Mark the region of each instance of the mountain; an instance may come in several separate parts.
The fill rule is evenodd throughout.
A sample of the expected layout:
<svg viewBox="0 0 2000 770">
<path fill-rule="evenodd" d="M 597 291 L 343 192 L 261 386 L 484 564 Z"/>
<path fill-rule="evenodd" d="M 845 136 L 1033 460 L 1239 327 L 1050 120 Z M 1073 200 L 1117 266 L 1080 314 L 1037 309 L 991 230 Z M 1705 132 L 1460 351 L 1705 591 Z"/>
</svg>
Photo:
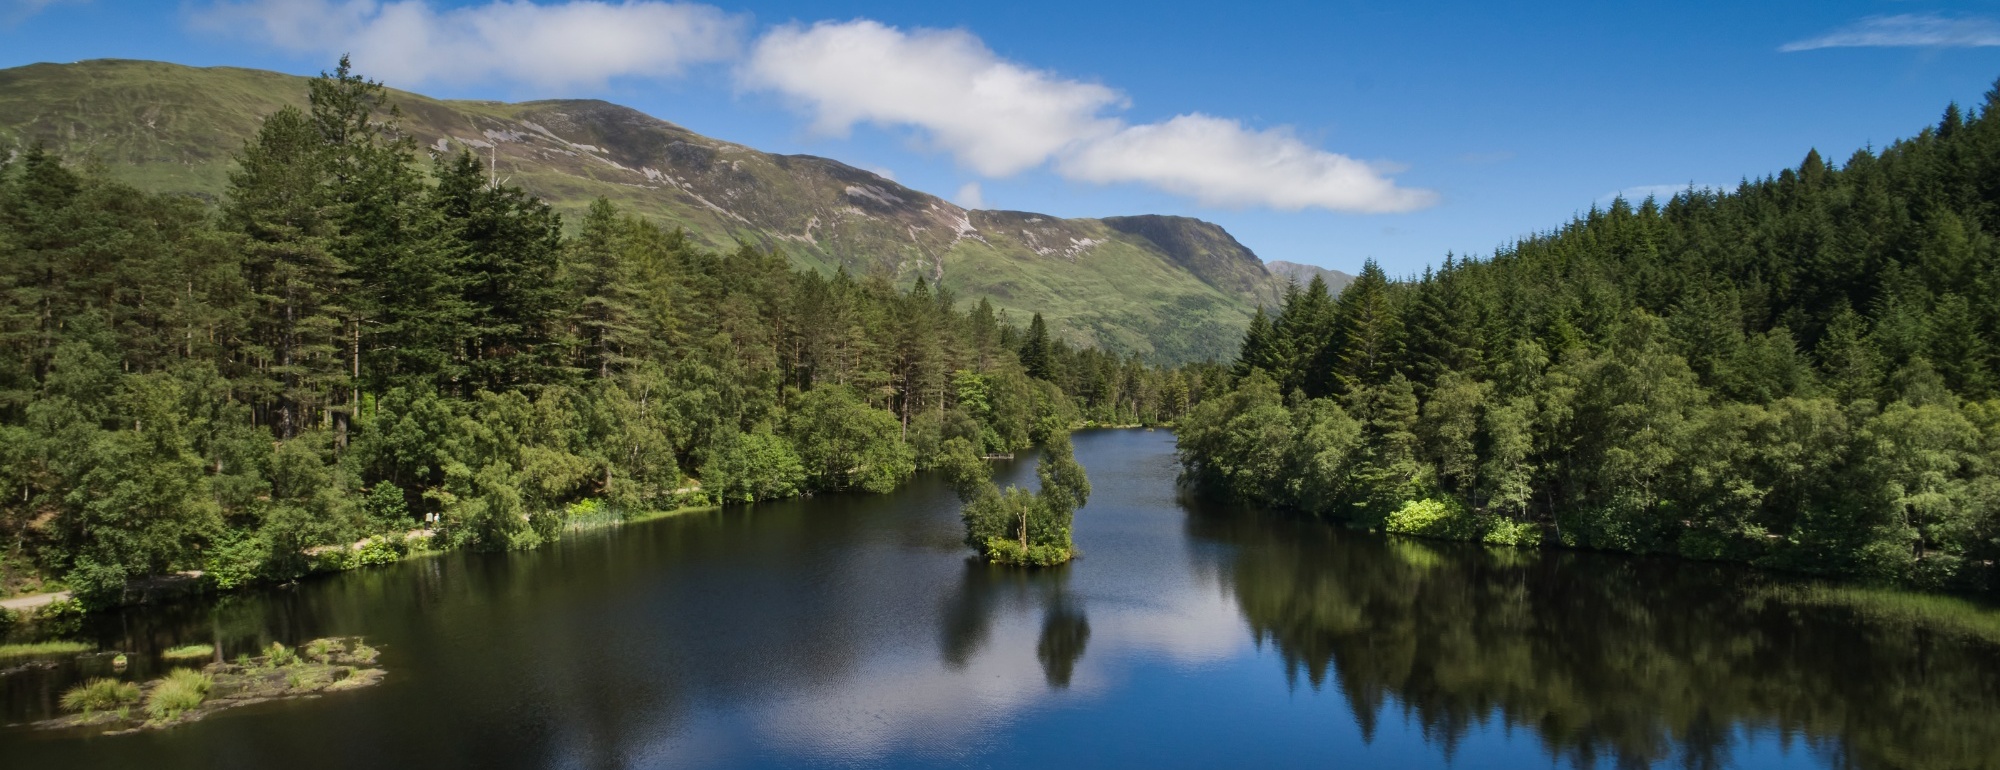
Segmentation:
<svg viewBox="0 0 2000 770">
<path fill-rule="evenodd" d="M 795 262 L 825 271 L 882 272 L 903 283 L 920 276 L 941 282 L 967 301 L 986 297 L 1018 323 L 1039 311 L 1064 338 L 1170 362 L 1231 357 L 1253 307 L 1278 301 L 1286 281 L 1220 227 L 1197 219 L 1157 216 L 1069 219 L 1025 212 L 970 210 L 872 173 L 818 156 L 772 154 L 705 136 L 622 106 L 591 99 L 515 103 L 445 100 L 393 91 L 406 130 L 433 153 L 475 152 L 489 160 L 498 176 L 541 197 L 572 218 L 598 196 L 665 224 L 678 225 L 713 248 L 729 248 L 739 241 L 782 250 Z M 102 163 L 108 174 L 145 189 L 220 199 L 235 155 L 267 115 L 286 104 L 305 105 L 306 78 L 265 71 L 124 60 L 98 60 L 67 64 L 39 64 L 0 70 L 0 146 L 16 152 L 39 141 L 69 157 Z"/>
<path fill-rule="evenodd" d="M 1331 294 L 1337 295 L 1347 286 L 1355 280 L 1355 276 L 1340 271 L 1304 264 L 1285 261 L 1272 261 L 1264 264 L 1268 271 L 1282 281 L 1295 281 L 1302 286 L 1309 283 L 1313 277 L 1323 278 Z"/>
</svg>

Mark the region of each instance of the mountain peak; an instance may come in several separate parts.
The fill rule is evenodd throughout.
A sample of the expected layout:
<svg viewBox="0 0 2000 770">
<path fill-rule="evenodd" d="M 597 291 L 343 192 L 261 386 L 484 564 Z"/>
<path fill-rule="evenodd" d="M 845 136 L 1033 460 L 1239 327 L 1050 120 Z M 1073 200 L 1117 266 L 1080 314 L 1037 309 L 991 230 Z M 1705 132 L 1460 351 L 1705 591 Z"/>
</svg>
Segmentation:
<svg viewBox="0 0 2000 770">
<path fill-rule="evenodd" d="M 1253 306 L 1272 301 L 1283 286 L 1252 253 L 1217 225 L 1185 217 L 1153 216 L 1071 219 L 1029 212 L 975 211 L 836 160 L 816 156 L 772 154 L 702 135 L 626 106 L 595 99 L 552 99 L 516 103 L 443 100 L 392 90 L 405 130 L 435 155 L 470 150 L 493 162 L 499 175 L 573 217 L 601 195 L 623 209 L 687 231 L 696 241 L 721 250 L 743 241 L 783 251 L 795 262 L 829 272 L 838 267 L 905 280 L 920 276 L 941 281 L 967 301 L 985 297 L 1016 318 L 1039 312 L 1070 340 L 1175 361 L 1231 357 Z M 263 117 L 286 105 L 305 106 L 306 78 L 235 67 L 196 67 L 132 60 L 96 60 L 74 64 L 41 64 L 0 70 L 0 148 L 22 148 L 40 141 L 72 158 L 101 160 L 111 175 L 143 188 L 219 200 L 236 154 L 255 135 Z"/>
</svg>

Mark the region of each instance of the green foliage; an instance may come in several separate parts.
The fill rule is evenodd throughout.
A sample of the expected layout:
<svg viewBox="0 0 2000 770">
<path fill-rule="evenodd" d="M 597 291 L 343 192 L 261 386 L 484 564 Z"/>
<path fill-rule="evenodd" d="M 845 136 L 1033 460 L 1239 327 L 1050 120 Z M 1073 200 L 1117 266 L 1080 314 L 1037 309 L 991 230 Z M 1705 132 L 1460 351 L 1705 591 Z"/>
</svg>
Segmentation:
<svg viewBox="0 0 2000 770">
<path fill-rule="evenodd" d="M 64 710 L 86 714 L 123 708 L 138 702 L 141 696 L 140 688 L 136 683 L 124 682 L 115 679 L 99 677 L 77 685 L 64 692 L 60 699 L 60 705 Z"/>
<path fill-rule="evenodd" d="M 215 646 L 208 644 L 193 644 L 174 647 L 164 651 L 162 655 L 163 659 L 171 662 L 203 660 L 214 656 Z"/>
<path fill-rule="evenodd" d="M 886 275 L 792 269 L 786 254 L 748 244 L 716 252 L 674 220 L 646 221 L 606 199 L 592 205 L 571 237 L 552 206 L 492 177 L 476 158 L 459 151 L 422 164 L 394 94 L 342 65 L 307 84 L 304 104 L 273 103 L 237 134 L 244 141 L 213 209 L 189 197 L 149 195 L 38 149 L 0 166 L 0 534 L 39 575 L 61 575 L 93 609 L 124 601 L 128 582 L 199 569 L 220 590 L 393 561 L 408 552 L 404 532 L 430 529 L 434 548 L 523 549 L 558 538 L 581 501 L 601 501 L 611 515 L 835 491 L 885 492 L 939 461 L 953 439 L 980 455 L 1010 453 L 1083 424 L 1166 424 L 1219 390 L 1228 378 L 1213 364 L 1166 370 L 1133 357 L 1070 344 L 1090 333 L 1047 320 L 1025 333 L 1005 312 L 921 280 L 900 286 Z M 244 99 L 278 98 L 261 85 Z M 1155 222 L 1167 233 L 1200 227 Z"/>
<path fill-rule="evenodd" d="M 943 468 L 964 504 L 961 514 L 966 533 L 964 542 L 994 563 L 1027 566 L 1051 566 L 1073 559 L 1072 525 L 1075 511 L 1086 503 L 1091 489 L 1083 467 L 1074 460 L 1073 448 L 1066 434 L 1058 434 L 1044 449 L 1036 471 L 1042 487 L 1034 494 L 1014 485 L 1003 491 L 990 480 L 990 470 L 962 438 L 951 441 Z"/>
<path fill-rule="evenodd" d="M 293 665 L 299 661 L 298 652 L 278 642 L 272 642 L 264 651 L 265 664 L 271 667 L 283 667 Z"/>
<path fill-rule="evenodd" d="M 344 642 L 334 639 L 321 638 L 313 640 L 301 649 L 302 657 L 308 660 L 323 664 L 329 663 L 335 655 L 344 654 L 346 651 Z"/>
<path fill-rule="evenodd" d="M 784 438 L 767 432 L 747 433 L 731 433 L 711 455 L 700 471 L 705 487 L 713 493 L 719 502 L 751 502 L 792 497 L 806 486 L 807 476 L 803 462 Z"/>
<path fill-rule="evenodd" d="M 191 669 L 182 668 L 171 671 L 166 677 L 154 684 L 146 699 L 145 709 L 153 720 L 166 721 L 198 708 L 207 697 L 213 681 L 210 676 Z"/>
<path fill-rule="evenodd" d="M 1475 539 L 1479 523 L 1471 514 L 1452 502 L 1429 499 L 1408 502 L 1389 516 L 1385 523 L 1385 530 L 1392 533 L 1456 540 Z"/>
<path fill-rule="evenodd" d="M 863 403 L 850 389 L 837 386 L 818 388 L 802 396 L 796 404 L 787 427 L 805 471 L 807 481 L 813 488 L 830 491 L 856 489 L 879 493 L 889 491 L 915 470 L 915 460 L 909 448 L 900 439 L 900 428 L 894 415 Z"/>
<path fill-rule="evenodd" d="M 82 602 L 72 597 L 51 602 L 35 611 L 33 618 L 37 627 L 44 633 L 56 636 L 63 636 L 76 633 L 81 627 L 86 610 Z"/>
<path fill-rule="evenodd" d="M 1233 390 L 1194 404 L 1177 426 L 1186 478 L 1209 491 L 1410 534 L 1511 545 L 1542 543 L 1751 563 L 1776 568 L 1961 589 L 1992 588 L 2000 574 L 2000 443 L 1993 419 L 2000 306 L 1991 300 L 2000 268 L 2000 188 L 1981 182 L 2000 146 L 2000 112 L 1967 115 L 1961 132 L 1925 132 L 1834 168 L 1812 153 L 1799 168 L 1722 193 L 1691 190 L 1663 203 L 1619 201 L 1481 260 L 1452 257 L 1419 278 L 1391 280 L 1372 264 L 1338 297 L 1294 289 L 1277 312 L 1254 320 L 1233 370 Z"/>
<path fill-rule="evenodd" d="M 71 641 L 46 641 L 42 642 L 0 644 L 0 659 L 69 655 L 91 651 L 92 646 L 86 643 Z"/>
</svg>

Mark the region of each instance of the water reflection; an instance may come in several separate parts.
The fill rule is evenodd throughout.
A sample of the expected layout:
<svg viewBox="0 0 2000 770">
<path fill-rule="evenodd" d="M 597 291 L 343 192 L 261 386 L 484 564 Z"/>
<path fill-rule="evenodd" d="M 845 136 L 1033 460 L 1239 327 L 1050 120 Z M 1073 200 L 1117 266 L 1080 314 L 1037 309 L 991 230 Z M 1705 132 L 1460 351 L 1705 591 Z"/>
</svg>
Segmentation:
<svg viewBox="0 0 2000 770">
<path fill-rule="evenodd" d="M 106 619 L 91 631 L 105 647 L 132 651 L 137 676 L 156 676 L 163 648 L 215 639 L 227 657 L 272 642 L 361 634 L 381 647 L 389 680 L 365 692 L 241 709 L 164 733 L 86 740 L 0 728 L 6 767 L 159 768 L 853 766 L 1393 766 L 1397 767 L 1643 765 L 2000 768 L 2000 653 L 1980 636 L 1787 601 L 1782 581 L 1684 563 L 1562 553 L 1536 554 L 1391 539 L 1177 500 L 1169 435 L 1113 431 L 1079 435 L 1076 447 L 1096 490 L 1076 526 L 1083 559 L 1056 570 L 995 569 L 966 559 L 953 493 L 928 479 L 889 497 L 832 496 L 651 523 L 518 555 L 459 554 L 200 604 L 144 609 Z M 0 675 L 1 722 L 51 715 L 62 688 L 108 660 Z M 1032 475 L 1032 458 L 1000 469 L 1003 484 Z"/>
<path fill-rule="evenodd" d="M 1069 591 L 1070 573 L 1068 566 L 1032 571 L 993 566 L 968 559 L 957 589 L 947 597 L 941 616 L 940 644 L 942 661 L 949 669 L 962 672 L 987 644 L 996 613 L 1010 609 L 1041 607 L 1041 631 L 1034 651 L 1049 687 L 1059 689 L 1069 687 L 1077 662 L 1082 658 L 1090 636 L 1090 626 L 1083 609 L 1083 600 Z"/>
<path fill-rule="evenodd" d="M 1368 739 L 1398 711 L 1444 752 L 1492 718 L 1539 737 L 1550 753 L 1582 765 L 1645 766 L 1670 762 L 1689 767 L 1734 767 L 1755 735 L 1803 745 L 1833 766 L 1876 768 L 2000 768 L 2000 661 L 1993 642 L 1920 623 L 1869 619 L 1850 609 L 1804 606 L 1787 600 L 1784 582 L 1736 569 L 1569 552 L 1526 552 L 1383 538 L 1273 517 L 1196 511 L 1187 521 L 1192 535 L 1237 548 L 1225 578 L 1257 640 L 1276 649 L 1287 674 L 1314 690 L 1337 689 Z"/>
</svg>

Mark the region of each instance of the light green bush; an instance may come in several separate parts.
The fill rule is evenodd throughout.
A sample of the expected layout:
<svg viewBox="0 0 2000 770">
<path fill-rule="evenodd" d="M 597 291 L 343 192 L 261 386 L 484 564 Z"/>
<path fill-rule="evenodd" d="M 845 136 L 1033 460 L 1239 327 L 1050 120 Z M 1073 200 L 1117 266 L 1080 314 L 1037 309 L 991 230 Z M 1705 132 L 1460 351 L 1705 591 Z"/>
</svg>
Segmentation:
<svg viewBox="0 0 2000 770">
<path fill-rule="evenodd" d="M 1543 534 L 1540 526 L 1530 522 L 1522 522 L 1499 516 L 1489 516 L 1483 542 L 1494 545 L 1518 547 L 1534 547 L 1542 544 Z"/>
<path fill-rule="evenodd" d="M 280 667 L 292 665 L 298 662 L 298 656 L 296 652 L 280 643 L 274 641 L 265 650 L 266 665 L 273 667 Z"/>
<path fill-rule="evenodd" d="M 172 671 L 153 688 L 147 699 L 146 711 L 154 720 L 168 720 L 198 707 L 206 698 L 213 683 L 211 677 L 191 669 L 182 668 Z"/>
<path fill-rule="evenodd" d="M 110 678 L 96 678 L 70 688 L 61 696 L 60 705 L 65 710 L 87 714 L 94 712 L 120 708 L 138 701 L 141 695 L 139 686 L 135 683 L 123 682 Z"/>
<path fill-rule="evenodd" d="M 1408 502 L 1387 517 L 1384 526 L 1387 532 L 1416 536 L 1455 540 L 1472 540 L 1478 538 L 1478 520 L 1454 501 L 1427 498 Z"/>
</svg>

